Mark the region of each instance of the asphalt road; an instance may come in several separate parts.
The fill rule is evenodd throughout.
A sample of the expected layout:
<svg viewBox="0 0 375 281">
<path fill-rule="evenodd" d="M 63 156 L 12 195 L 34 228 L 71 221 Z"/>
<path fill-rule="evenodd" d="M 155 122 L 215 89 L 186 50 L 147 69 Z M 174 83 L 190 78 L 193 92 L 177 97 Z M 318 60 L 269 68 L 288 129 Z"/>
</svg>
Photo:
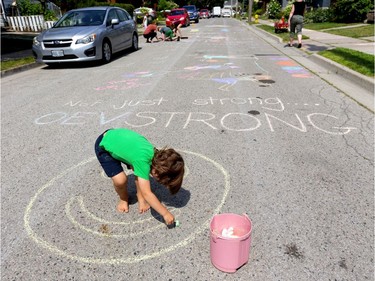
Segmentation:
<svg viewBox="0 0 375 281">
<path fill-rule="evenodd" d="M 145 44 L 142 37 L 140 51 L 123 53 L 109 64 L 98 66 L 71 66 L 56 68 L 44 66 L 2 78 L 1 155 L 1 280 L 372 280 L 374 276 L 373 262 L 374 252 L 374 155 L 373 114 L 293 60 L 282 50 L 275 48 L 247 26 L 234 19 L 206 19 L 181 31 L 189 38 L 180 41 Z M 129 127 L 145 135 L 159 148 L 166 145 L 179 149 L 186 160 L 187 172 L 182 189 L 174 198 L 153 182 L 154 191 L 181 223 L 180 227 L 168 230 L 153 211 L 140 215 L 134 201 L 129 214 L 116 213 L 117 198 L 109 179 L 105 178 L 95 158 L 93 147 L 97 136 L 105 130 L 114 127 Z M 215 268 L 210 261 L 210 221 L 216 213 L 248 214 L 253 224 L 249 261 L 234 274 L 224 273 Z M 130 192 L 134 199 L 134 185 L 130 184 Z"/>
</svg>

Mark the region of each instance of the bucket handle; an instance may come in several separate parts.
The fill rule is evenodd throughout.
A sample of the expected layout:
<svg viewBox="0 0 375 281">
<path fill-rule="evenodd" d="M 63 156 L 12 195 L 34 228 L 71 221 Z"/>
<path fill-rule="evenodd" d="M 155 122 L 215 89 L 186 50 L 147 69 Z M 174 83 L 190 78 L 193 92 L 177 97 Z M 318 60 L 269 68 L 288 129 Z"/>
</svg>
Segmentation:
<svg viewBox="0 0 375 281">
<path fill-rule="evenodd" d="M 216 240 L 217 240 L 219 235 L 218 234 L 216 230 L 214 230 L 210 233 L 212 233 L 211 237 L 214 243 L 218 243 L 217 242 Z"/>
<path fill-rule="evenodd" d="M 245 213 L 243 213 L 243 215 L 248 221 L 249 219 L 250 224 L 251 222 L 251 221 L 247 214 Z"/>
</svg>

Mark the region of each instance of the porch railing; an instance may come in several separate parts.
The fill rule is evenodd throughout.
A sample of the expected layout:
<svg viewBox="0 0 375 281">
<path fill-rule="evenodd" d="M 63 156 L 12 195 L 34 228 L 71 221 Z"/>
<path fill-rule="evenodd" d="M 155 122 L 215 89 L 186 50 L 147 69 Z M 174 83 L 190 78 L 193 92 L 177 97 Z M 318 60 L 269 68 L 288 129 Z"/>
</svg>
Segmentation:
<svg viewBox="0 0 375 281">
<path fill-rule="evenodd" d="M 12 31 L 27 32 L 40 32 L 46 29 L 48 29 L 52 27 L 54 23 L 54 21 L 45 21 L 43 15 L 34 15 L 32 16 L 21 16 L 7 17 L 7 21 L 9 26 Z"/>
</svg>

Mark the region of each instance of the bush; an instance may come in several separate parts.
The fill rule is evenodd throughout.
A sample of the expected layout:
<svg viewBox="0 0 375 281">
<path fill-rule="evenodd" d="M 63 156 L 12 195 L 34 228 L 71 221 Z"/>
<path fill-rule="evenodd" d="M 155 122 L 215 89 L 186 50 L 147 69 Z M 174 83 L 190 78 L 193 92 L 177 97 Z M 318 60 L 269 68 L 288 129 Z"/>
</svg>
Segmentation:
<svg viewBox="0 0 375 281">
<path fill-rule="evenodd" d="M 333 12 L 335 17 L 335 21 L 340 22 L 344 22 L 348 23 L 353 22 L 361 22 L 365 20 L 368 12 L 374 8 L 373 0 L 337 0 L 332 6 Z"/>
<path fill-rule="evenodd" d="M 325 9 L 319 8 L 306 13 L 304 19 L 305 23 L 317 23 L 330 22 L 334 21 L 334 19 L 335 17 L 332 9 Z"/>
<path fill-rule="evenodd" d="M 289 18 L 290 13 L 292 8 L 292 2 L 289 1 L 288 5 L 284 8 L 283 13 L 285 20 L 288 20 Z"/>
<path fill-rule="evenodd" d="M 19 11 L 22 16 L 39 15 L 43 14 L 43 8 L 41 4 L 42 3 L 31 3 L 30 0 L 22 0 L 17 3 L 17 4 Z"/>
<path fill-rule="evenodd" d="M 280 3 L 276 0 L 270 0 L 272 1 L 268 4 L 266 14 L 267 14 L 269 18 L 273 19 L 275 18 L 279 18 L 280 16 L 281 10 L 282 8 Z"/>
<path fill-rule="evenodd" d="M 57 19 L 57 18 L 54 12 L 50 10 L 46 10 L 44 14 L 44 20 L 47 21 L 56 21 Z"/>
<path fill-rule="evenodd" d="M 263 10 L 262 9 L 259 9 L 255 10 L 254 14 L 258 15 L 262 15 L 263 14 Z"/>
</svg>

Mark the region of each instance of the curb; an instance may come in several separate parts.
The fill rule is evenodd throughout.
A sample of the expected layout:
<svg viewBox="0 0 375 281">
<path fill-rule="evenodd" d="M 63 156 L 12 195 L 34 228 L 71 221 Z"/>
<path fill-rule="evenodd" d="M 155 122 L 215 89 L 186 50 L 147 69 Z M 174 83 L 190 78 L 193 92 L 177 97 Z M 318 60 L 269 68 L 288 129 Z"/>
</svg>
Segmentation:
<svg viewBox="0 0 375 281">
<path fill-rule="evenodd" d="M 375 83 L 374 79 L 366 76 L 362 74 L 356 72 L 346 67 L 326 58 L 317 54 L 313 54 L 308 58 L 314 62 L 319 64 L 328 70 L 336 74 L 341 76 L 346 79 L 350 80 L 358 86 L 374 94 L 374 89 Z"/>
<path fill-rule="evenodd" d="M 41 66 L 41 64 L 39 63 L 33 62 L 35 63 L 32 63 L 18 67 L 13 68 L 8 70 L 1 71 L 1 77 L 4 77 L 27 70 Z"/>
</svg>

